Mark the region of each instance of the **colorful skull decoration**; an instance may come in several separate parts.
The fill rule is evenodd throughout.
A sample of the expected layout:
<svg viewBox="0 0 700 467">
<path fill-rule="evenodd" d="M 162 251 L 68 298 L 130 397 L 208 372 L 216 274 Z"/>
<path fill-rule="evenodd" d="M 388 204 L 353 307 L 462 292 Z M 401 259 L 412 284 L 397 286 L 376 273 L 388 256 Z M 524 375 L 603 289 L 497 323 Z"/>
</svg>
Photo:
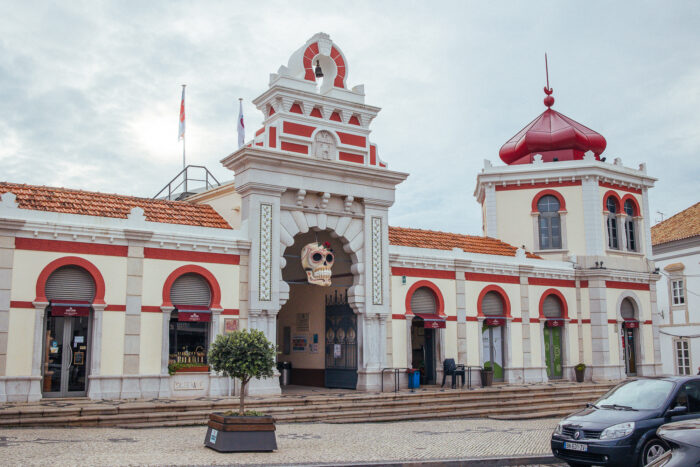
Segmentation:
<svg viewBox="0 0 700 467">
<path fill-rule="evenodd" d="M 329 242 L 321 244 L 315 242 L 306 245 L 302 248 L 301 255 L 301 263 L 303 268 L 307 275 L 307 279 L 309 283 L 326 287 L 331 285 L 331 268 L 334 262 L 334 255 Z"/>
</svg>

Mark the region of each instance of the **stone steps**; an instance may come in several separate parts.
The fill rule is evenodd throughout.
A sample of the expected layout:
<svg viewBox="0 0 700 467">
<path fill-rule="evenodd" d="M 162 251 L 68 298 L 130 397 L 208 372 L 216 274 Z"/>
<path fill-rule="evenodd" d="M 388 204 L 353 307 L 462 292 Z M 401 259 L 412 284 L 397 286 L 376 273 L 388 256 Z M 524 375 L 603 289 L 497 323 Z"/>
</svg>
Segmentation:
<svg viewBox="0 0 700 467">
<path fill-rule="evenodd" d="M 559 383 L 554 385 L 517 387 L 507 386 L 470 390 L 429 390 L 421 392 L 377 393 L 353 393 L 247 398 L 246 408 L 271 414 L 279 423 L 310 422 L 351 423 L 436 418 L 497 417 L 518 417 L 505 419 L 534 418 L 543 414 L 550 416 L 565 415 L 596 399 L 610 388 L 610 384 L 571 384 Z M 21 405 L 0 410 L 0 427 L 19 426 L 95 426 L 146 427 L 196 425 L 205 424 L 209 414 L 215 411 L 238 410 L 237 397 L 217 400 L 136 401 L 115 403 L 96 403 L 83 400 L 69 406 Z"/>
</svg>

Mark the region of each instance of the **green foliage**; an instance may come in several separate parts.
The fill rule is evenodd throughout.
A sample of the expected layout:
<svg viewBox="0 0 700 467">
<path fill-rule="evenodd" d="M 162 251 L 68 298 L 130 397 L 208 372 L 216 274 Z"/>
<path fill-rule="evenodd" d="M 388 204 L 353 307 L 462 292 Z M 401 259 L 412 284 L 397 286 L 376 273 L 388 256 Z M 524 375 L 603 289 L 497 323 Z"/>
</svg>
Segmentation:
<svg viewBox="0 0 700 467">
<path fill-rule="evenodd" d="M 586 366 L 584 363 L 580 363 L 575 366 L 575 368 L 576 370 L 581 371 L 585 370 Z"/>
<path fill-rule="evenodd" d="M 227 334 L 219 334 L 211 346 L 208 355 L 208 362 L 214 370 L 230 377 L 239 379 L 243 384 L 254 378 L 272 377 L 275 366 L 276 349 L 272 343 L 267 339 L 261 330 L 245 330 L 237 330 Z"/>
<path fill-rule="evenodd" d="M 177 371 L 178 370 L 184 368 L 202 367 L 206 367 L 209 366 L 203 363 L 170 363 L 168 366 L 168 372 L 170 376 L 174 375 Z"/>
<path fill-rule="evenodd" d="M 483 370 L 486 371 L 493 371 L 492 362 L 490 361 L 488 361 L 484 363 Z"/>
</svg>

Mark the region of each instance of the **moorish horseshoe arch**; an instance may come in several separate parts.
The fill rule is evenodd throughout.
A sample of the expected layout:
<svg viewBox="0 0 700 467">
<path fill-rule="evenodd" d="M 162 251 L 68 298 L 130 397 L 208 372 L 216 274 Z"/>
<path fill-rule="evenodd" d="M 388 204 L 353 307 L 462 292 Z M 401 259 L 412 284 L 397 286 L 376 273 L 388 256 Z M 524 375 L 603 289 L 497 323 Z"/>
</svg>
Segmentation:
<svg viewBox="0 0 700 467">
<path fill-rule="evenodd" d="M 287 263 L 284 254 L 285 249 L 294 245 L 294 237 L 299 234 L 307 233 L 311 230 L 318 231 L 328 231 L 332 237 L 340 239 L 344 250 L 352 259 L 351 272 L 353 276 L 353 284 L 348 290 L 348 303 L 356 314 L 364 314 L 364 288 L 361 284 L 364 280 L 364 264 L 361 260 L 363 252 L 365 220 L 348 216 L 337 216 L 333 215 L 309 213 L 301 211 L 292 211 L 281 209 L 282 222 L 280 224 L 280 246 L 279 267 L 283 270 Z M 288 301 L 290 288 L 288 283 L 280 277 L 279 308 Z M 291 222 L 284 220 L 287 216 L 291 217 Z"/>
<path fill-rule="evenodd" d="M 621 314 L 621 306 L 624 299 L 629 298 L 632 302 L 635 308 L 636 318 L 640 325 L 636 337 L 638 341 L 636 350 L 639 356 L 637 360 L 637 365 L 642 368 L 646 361 L 646 355 L 645 346 L 646 342 L 641 326 L 646 322 L 642 317 L 641 299 L 631 290 L 623 290 L 618 297 L 615 308 L 615 314 L 618 324 L 624 322 L 624 320 Z M 623 362 L 623 372 L 624 370 L 624 354 L 622 348 L 619 349 L 620 355 L 619 361 Z M 622 345 L 618 340 L 618 345 Z"/>
</svg>

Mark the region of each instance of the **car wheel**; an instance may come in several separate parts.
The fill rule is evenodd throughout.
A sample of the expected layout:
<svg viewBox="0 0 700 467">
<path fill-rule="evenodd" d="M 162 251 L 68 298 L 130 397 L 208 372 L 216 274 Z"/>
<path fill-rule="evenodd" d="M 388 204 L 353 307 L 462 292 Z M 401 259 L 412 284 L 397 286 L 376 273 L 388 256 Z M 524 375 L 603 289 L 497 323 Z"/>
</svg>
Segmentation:
<svg viewBox="0 0 700 467">
<path fill-rule="evenodd" d="M 668 450 L 667 444 L 663 441 L 657 438 L 653 438 L 645 443 L 644 447 L 642 450 L 640 462 L 640 467 L 643 467 L 659 457 Z"/>
</svg>

